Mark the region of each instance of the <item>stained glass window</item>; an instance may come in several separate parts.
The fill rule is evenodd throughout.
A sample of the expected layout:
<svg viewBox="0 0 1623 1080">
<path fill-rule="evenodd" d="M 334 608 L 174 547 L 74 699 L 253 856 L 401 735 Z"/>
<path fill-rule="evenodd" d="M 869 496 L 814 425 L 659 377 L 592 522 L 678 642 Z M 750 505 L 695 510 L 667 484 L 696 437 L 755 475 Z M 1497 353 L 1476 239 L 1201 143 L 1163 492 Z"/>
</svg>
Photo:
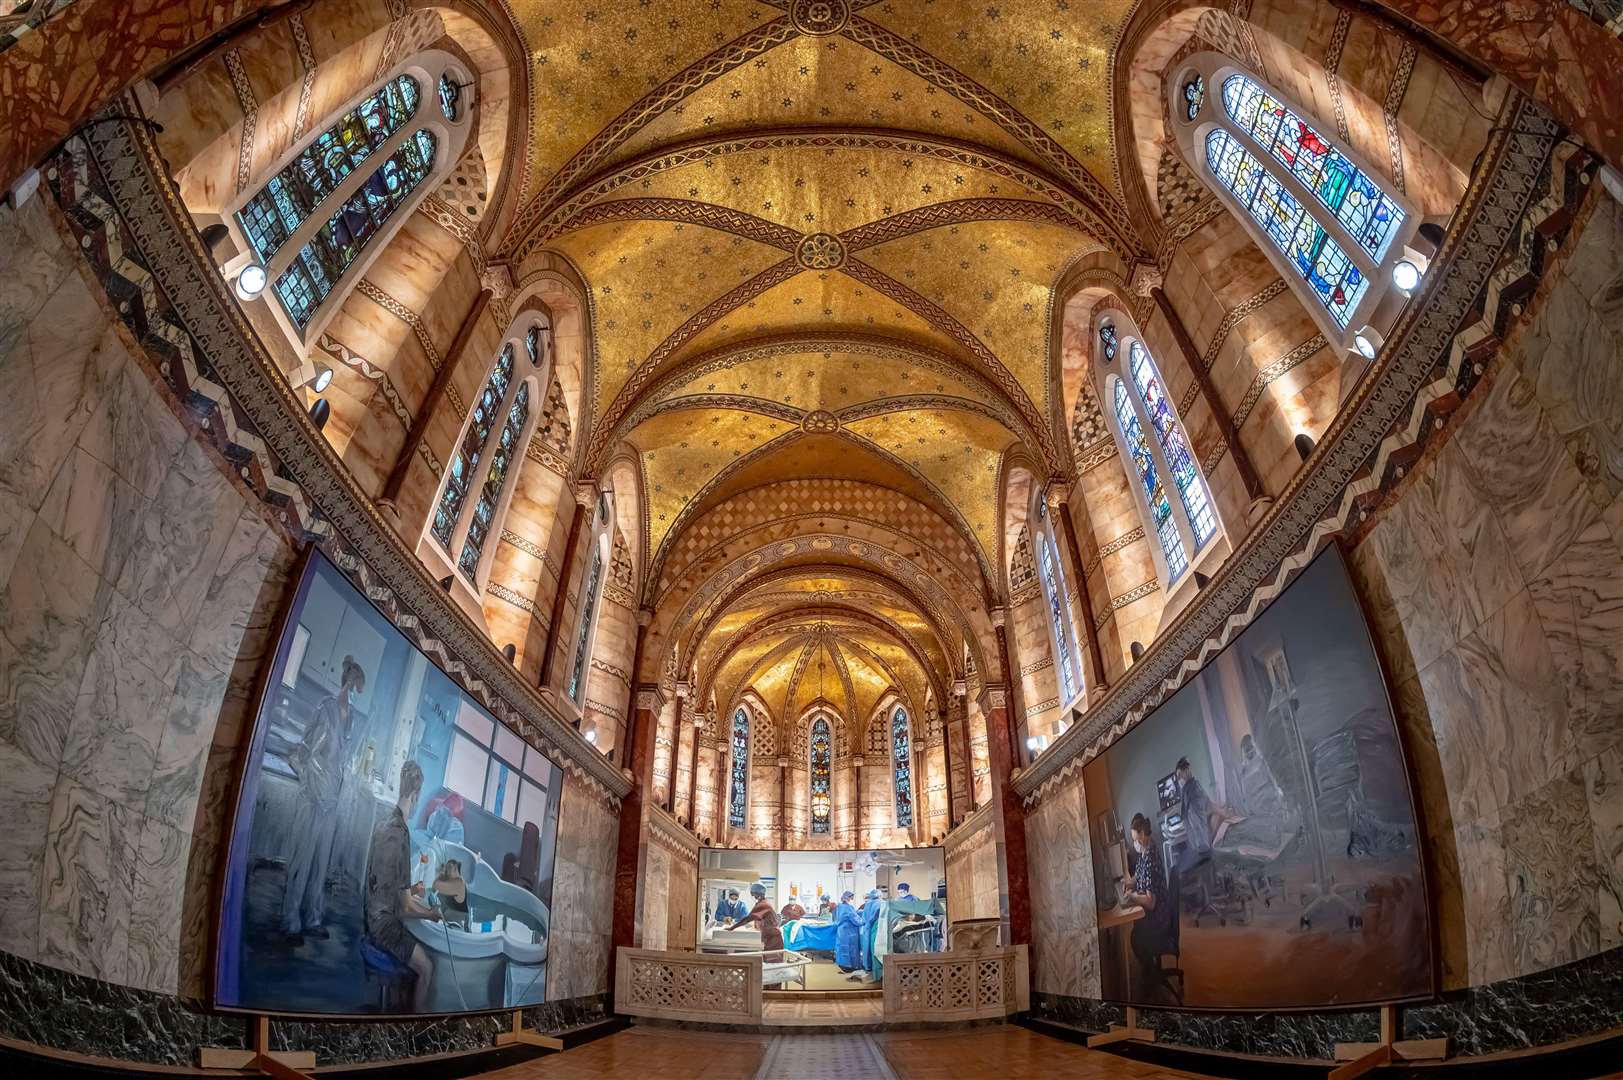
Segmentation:
<svg viewBox="0 0 1623 1080">
<path fill-rule="evenodd" d="M 897 827 L 911 827 L 913 823 L 913 807 L 911 777 L 911 756 L 908 718 L 904 709 L 898 705 L 893 714 L 892 723 L 892 734 Z"/>
<path fill-rule="evenodd" d="M 1223 81 L 1222 94 L 1227 114 L 1278 162 L 1288 168 L 1321 202 L 1374 261 L 1380 262 L 1405 216 L 1395 203 L 1366 175 L 1300 117 L 1248 77 L 1236 73 Z"/>
<path fill-rule="evenodd" d="M 1166 560 L 1170 580 L 1176 581 L 1188 565 L 1187 554 L 1173 518 L 1171 506 L 1160 478 L 1156 462 L 1137 415 L 1121 381 L 1114 381 L 1114 407 L 1127 448 L 1139 475 L 1149 506 L 1153 525 Z"/>
<path fill-rule="evenodd" d="M 832 755 L 830 727 L 826 718 L 819 716 L 812 725 L 810 740 L 810 783 L 811 831 L 813 835 L 828 835 L 831 830 L 831 767 Z"/>
<path fill-rule="evenodd" d="M 1039 560 L 1057 652 L 1057 666 L 1059 670 L 1065 701 L 1070 701 L 1077 692 L 1076 679 L 1065 613 L 1066 599 L 1063 594 L 1063 585 L 1056 572 L 1049 539 L 1046 532 L 1039 532 Z"/>
<path fill-rule="evenodd" d="M 467 428 L 452 460 L 431 530 L 432 534 L 443 547 L 449 548 L 469 489 L 505 397 L 513 372 L 513 352 L 509 347 L 504 349 L 493 369 L 470 415 Z"/>
<path fill-rule="evenodd" d="M 1105 324 L 1101 326 L 1099 333 L 1104 360 L 1109 362 L 1114 360 L 1119 350 L 1119 343 L 1114 325 Z"/>
<path fill-rule="evenodd" d="M 526 348 L 530 360 L 533 365 L 538 365 L 542 362 L 545 353 L 544 344 L 544 337 L 550 330 L 537 323 L 531 326 L 527 332 L 525 340 Z"/>
<path fill-rule="evenodd" d="M 1368 279 L 1331 236 L 1257 159 L 1226 131 L 1217 128 L 1207 136 L 1207 162 L 1212 171 L 1233 194 L 1311 287 L 1339 326 L 1346 327 L 1352 313 L 1368 289 Z"/>
<path fill-rule="evenodd" d="M 470 581 L 474 581 L 485 542 L 491 530 L 493 520 L 509 471 L 521 450 L 518 445 L 528 419 L 530 382 L 521 384 L 509 409 L 507 419 L 490 457 L 490 465 L 470 522 L 459 562 L 459 568 Z"/>
<path fill-rule="evenodd" d="M 1182 91 L 1185 104 L 1187 120 L 1193 121 L 1198 115 L 1204 101 L 1205 89 L 1203 77 L 1197 74 L 1185 84 Z"/>
<path fill-rule="evenodd" d="M 577 644 L 568 692 L 570 699 L 579 704 L 583 690 L 593 619 L 604 567 L 604 561 L 601 545 L 594 545 L 594 556 L 581 606 Z"/>
<path fill-rule="evenodd" d="M 415 114 L 420 95 L 419 83 L 407 74 L 387 83 L 320 134 L 290 162 L 271 177 L 238 213 L 238 220 L 247 239 L 262 262 L 268 262 L 327 197 L 340 187 L 346 178 Z"/>
<path fill-rule="evenodd" d="M 740 706 L 733 718 L 731 737 L 731 770 L 728 817 L 729 825 L 733 828 L 743 828 L 746 822 L 747 800 L 747 788 L 749 769 L 749 718 L 746 710 Z"/>
<path fill-rule="evenodd" d="M 278 278 L 274 288 L 293 322 L 301 329 L 308 325 L 312 317 L 346 272 L 395 211 L 404 204 L 433 168 L 436 146 L 434 134 L 421 129 L 403 143 L 329 219 Z"/>
<path fill-rule="evenodd" d="M 1132 377 L 1163 451 L 1164 457 L 1180 496 L 1198 547 L 1202 546 L 1215 534 L 1215 519 L 1182 429 L 1164 392 L 1152 358 L 1145 347 L 1135 339 L 1129 346 L 1129 365 Z"/>
<path fill-rule="evenodd" d="M 456 122 L 461 91 L 461 86 L 454 80 L 450 74 L 446 73 L 441 76 L 438 85 L 439 102 L 442 113 L 447 120 Z"/>
</svg>

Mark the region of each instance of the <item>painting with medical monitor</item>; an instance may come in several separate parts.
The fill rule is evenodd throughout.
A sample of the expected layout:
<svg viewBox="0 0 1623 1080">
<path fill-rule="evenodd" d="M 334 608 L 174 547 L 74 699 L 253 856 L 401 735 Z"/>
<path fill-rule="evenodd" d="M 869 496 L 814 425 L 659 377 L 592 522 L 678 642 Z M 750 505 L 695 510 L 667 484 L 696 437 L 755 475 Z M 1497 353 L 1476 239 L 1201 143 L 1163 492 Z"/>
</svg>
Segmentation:
<svg viewBox="0 0 1623 1080">
<path fill-rule="evenodd" d="M 404 636 L 320 552 L 312 552 L 297 586 L 266 679 L 240 785 L 218 920 L 213 999 L 219 1008 L 306 1015 L 416 1015 L 497 1010 L 544 1001 L 562 771 L 469 697 Z"/>
<path fill-rule="evenodd" d="M 894 954 L 944 951 L 947 942 L 948 914 L 944 853 L 942 848 L 780 851 L 705 848 L 700 851 L 698 881 L 698 952 L 762 956 L 763 984 L 768 989 L 797 991 L 877 990 L 882 985 L 886 960 Z"/>
<path fill-rule="evenodd" d="M 1191 681 L 1082 769 L 1095 880 L 1102 997 L 1133 1005 L 1256 1010 L 1341 1007 L 1429 997 L 1436 985 L 1427 895 L 1405 758 L 1379 663 L 1341 552 L 1333 544 Z"/>
</svg>

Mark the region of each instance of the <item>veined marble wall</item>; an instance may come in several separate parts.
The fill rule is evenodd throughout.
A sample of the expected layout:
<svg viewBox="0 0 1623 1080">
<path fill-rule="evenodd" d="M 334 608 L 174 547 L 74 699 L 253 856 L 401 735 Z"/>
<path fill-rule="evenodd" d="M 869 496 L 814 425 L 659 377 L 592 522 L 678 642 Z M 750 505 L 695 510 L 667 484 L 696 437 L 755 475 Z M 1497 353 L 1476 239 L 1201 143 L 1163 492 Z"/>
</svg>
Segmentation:
<svg viewBox="0 0 1623 1080">
<path fill-rule="evenodd" d="M 1590 216 L 1542 285 L 1525 323 L 1509 337 L 1445 438 L 1437 439 L 1351 553 L 1351 565 L 1390 681 L 1427 839 L 1436 927 L 1441 942 L 1443 1003 L 1410 1010 L 1411 1034 L 1451 1034 L 1462 1052 L 1484 1053 L 1587 1035 L 1615 1024 L 1623 986 L 1623 497 L 1623 205 L 1597 193 Z M 1093 1027 L 1115 1018 L 1110 1007 L 1100 1006 L 1084 794 L 1078 769 L 1027 811 L 1037 1011 Z M 1366 1013 L 1352 1029 L 1330 1017 L 1269 1018 L 1279 1039 L 1250 1040 L 1231 1022 L 1168 1012 L 1148 1021 L 1171 1040 L 1257 1052 L 1324 1055 L 1331 1041 L 1370 1026 Z"/>
<path fill-rule="evenodd" d="M 263 504 L 235 482 L 233 469 L 188 427 L 145 354 L 133 350 L 75 251 L 62 243 L 43 193 L 16 210 L 0 209 L 0 398 L 9 403 L 0 434 L 0 814 L 9 837 L 0 861 L 0 1035 L 100 1055 L 166 1062 L 189 1061 L 196 1045 L 240 1043 L 240 1025 L 197 1014 L 189 1002 L 203 996 L 215 881 L 250 700 L 296 553 L 289 537 L 261 516 Z M 600 1014 L 607 985 L 617 811 L 570 775 L 561 815 L 548 1006 L 536 1011 L 535 1022 L 552 1027 Z M 351 1061 L 489 1046 L 494 1022 L 479 1018 L 395 1025 L 279 1024 L 277 1038 L 320 1051 L 324 1061 Z"/>
<path fill-rule="evenodd" d="M 973 816 L 948 837 L 943 845 L 948 889 L 948 921 L 999 917 L 1001 913 L 1001 893 L 998 866 L 1000 847 L 997 841 L 997 826 L 993 808 L 987 807 Z"/>
</svg>

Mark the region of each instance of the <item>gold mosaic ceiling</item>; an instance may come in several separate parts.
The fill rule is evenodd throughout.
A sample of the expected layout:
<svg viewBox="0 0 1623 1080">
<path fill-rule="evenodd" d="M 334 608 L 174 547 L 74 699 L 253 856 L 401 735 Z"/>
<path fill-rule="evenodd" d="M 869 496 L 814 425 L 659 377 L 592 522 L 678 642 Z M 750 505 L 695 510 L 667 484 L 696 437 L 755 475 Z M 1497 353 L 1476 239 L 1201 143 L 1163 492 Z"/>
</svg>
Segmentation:
<svg viewBox="0 0 1623 1080">
<path fill-rule="evenodd" d="M 1111 44 L 1133 0 L 979 0 L 758 0 L 514 0 L 534 59 L 535 126 L 527 199 L 506 251 L 521 263 L 545 250 L 567 257 L 590 286 L 595 356 L 589 407 L 591 468 L 598 468 L 623 440 L 642 455 L 650 552 L 736 485 L 809 475 L 893 475 L 924 494 L 995 562 L 997 473 L 1002 455 L 1017 442 L 1054 465 L 1048 309 L 1053 283 L 1074 259 L 1102 248 L 1135 253 L 1116 188 L 1107 96 Z"/>
</svg>

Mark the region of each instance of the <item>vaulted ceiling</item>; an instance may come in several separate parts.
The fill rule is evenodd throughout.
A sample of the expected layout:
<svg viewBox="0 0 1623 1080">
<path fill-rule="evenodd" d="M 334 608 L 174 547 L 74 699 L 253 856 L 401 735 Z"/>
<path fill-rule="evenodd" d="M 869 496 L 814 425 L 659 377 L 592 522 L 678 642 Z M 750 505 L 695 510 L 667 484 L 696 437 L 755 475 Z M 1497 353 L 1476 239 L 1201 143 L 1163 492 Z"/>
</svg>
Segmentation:
<svg viewBox="0 0 1623 1080">
<path fill-rule="evenodd" d="M 1108 92 L 1111 47 L 1133 0 L 978 0 L 672 0 L 513 0 L 534 59 L 535 128 L 522 207 L 506 249 L 521 271 L 562 256 L 590 288 L 593 364 L 583 409 L 591 471 L 629 447 L 641 465 L 649 565 L 660 567 L 680 536 L 737 493 L 794 479 L 829 478 L 888 489 L 926 506 L 972 547 L 982 568 L 999 562 L 999 492 L 1006 453 L 1017 446 L 1049 473 L 1060 471 L 1063 453 L 1051 305 L 1055 283 L 1077 260 L 1101 251 L 1130 262 L 1140 254 L 1118 191 Z M 890 630 L 832 615 L 807 622 L 807 597 L 782 582 L 712 598 L 725 612 L 686 653 L 714 666 L 719 698 L 750 688 L 792 713 L 806 694 L 804 669 L 820 656 L 857 713 L 885 684 L 918 691 L 962 665 L 934 633 L 910 652 Z M 816 595 L 849 597 L 873 616 L 922 622 L 920 604 L 899 596 L 885 609 L 872 582 L 826 564 Z M 750 645 L 722 654 L 747 627 Z"/>
</svg>

